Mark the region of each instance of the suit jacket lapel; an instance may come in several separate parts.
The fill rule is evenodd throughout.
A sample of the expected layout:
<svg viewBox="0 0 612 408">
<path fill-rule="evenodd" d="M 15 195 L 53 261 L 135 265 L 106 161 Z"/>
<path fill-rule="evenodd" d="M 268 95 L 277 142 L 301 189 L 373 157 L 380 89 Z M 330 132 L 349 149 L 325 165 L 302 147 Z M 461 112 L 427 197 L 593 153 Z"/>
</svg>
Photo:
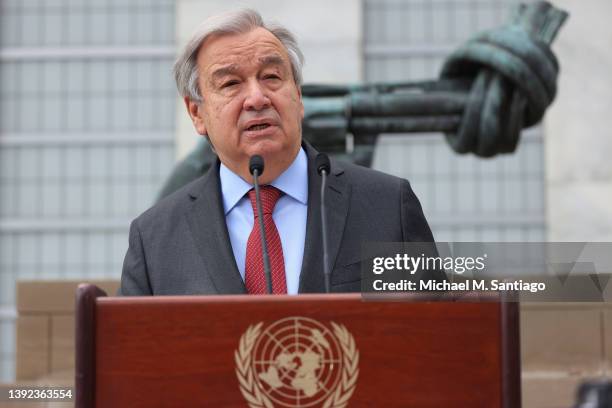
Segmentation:
<svg viewBox="0 0 612 408">
<path fill-rule="evenodd" d="M 208 273 L 218 293 L 227 294 L 246 293 L 246 288 L 238 270 L 232 250 L 226 223 L 221 197 L 221 192 L 219 174 L 219 161 L 217 161 L 203 178 L 201 183 L 195 183 L 189 194 L 193 201 L 192 207 L 186 215 L 190 231 L 193 236 L 203 261 L 202 266 L 203 273 Z"/>
<path fill-rule="evenodd" d="M 314 161 L 318 152 L 308 144 L 304 142 L 304 147 L 308 156 L 308 199 L 307 222 L 304 255 L 300 277 L 299 293 L 325 292 L 323 265 L 322 231 L 321 224 L 320 197 L 321 179 L 316 170 Z M 350 187 L 342 176 L 344 170 L 335 160 L 332 164 L 331 173 L 327 180 L 325 199 L 327 214 L 330 270 L 333 270 L 342 239 L 345 224 L 348 213 L 350 200 Z"/>
</svg>

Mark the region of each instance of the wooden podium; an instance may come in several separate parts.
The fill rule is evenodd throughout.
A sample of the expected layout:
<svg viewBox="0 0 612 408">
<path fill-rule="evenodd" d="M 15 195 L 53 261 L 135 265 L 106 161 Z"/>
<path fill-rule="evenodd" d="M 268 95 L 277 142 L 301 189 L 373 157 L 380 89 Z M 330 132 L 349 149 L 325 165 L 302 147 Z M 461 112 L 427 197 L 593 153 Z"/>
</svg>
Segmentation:
<svg viewBox="0 0 612 408">
<path fill-rule="evenodd" d="M 104 292 L 92 285 L 80 285 L 77 294 L 76 408 L 165 407 L 322 407 L 453 407 L 520 408 L 520 369 L 518 305 L 510 302 L 426 301 L 418 297 L 408 301 L 364 301 L 360 294 L 279 296 L 106 297 Z"/>
</svg>

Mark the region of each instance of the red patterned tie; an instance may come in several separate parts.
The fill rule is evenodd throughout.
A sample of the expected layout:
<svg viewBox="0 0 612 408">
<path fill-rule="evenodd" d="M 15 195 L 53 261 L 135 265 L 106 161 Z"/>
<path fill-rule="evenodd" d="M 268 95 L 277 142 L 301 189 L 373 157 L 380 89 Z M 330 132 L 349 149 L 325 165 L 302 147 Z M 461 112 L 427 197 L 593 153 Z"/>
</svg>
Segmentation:
<svg viewBox="0 0 612 408">
<path fill-rule="evenodd" d="M 261 186 L 260 193 L 264 224 L 270 263 L 273 291 L 274 294 L 283 294 L 287 293 L 284 261 L 280 237 L 272 216 L 273 210 L 278 200 L 281 195 L 281 191 L 271 186 Z M 251 202 L 254 214 L 254 221 L 253 228 L 248 238 L 246 254 L 245 275 L 245 282 L 247 290 L 249 294 L 263 294 L 267 293 L 267 288 L 264 270 L 261 240 L 261 236 L 257 211 L 255 190 L 250 190 L 248 194 Z"/>
</svg>

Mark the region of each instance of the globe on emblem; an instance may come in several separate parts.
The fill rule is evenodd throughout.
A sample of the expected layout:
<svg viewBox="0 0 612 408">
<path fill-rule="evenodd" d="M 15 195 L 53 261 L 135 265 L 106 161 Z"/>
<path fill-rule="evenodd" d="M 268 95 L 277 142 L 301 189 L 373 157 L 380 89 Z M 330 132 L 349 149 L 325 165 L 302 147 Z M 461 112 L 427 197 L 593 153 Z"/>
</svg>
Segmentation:
<svg viewBox="0 0 612 408">
<path fill-rule="evenodd" d="M 331 393 L 335 391 L 341 378 L 343 354 L 336 338 L 329 328 L 313 319 L 301 317 L 291 317 L 277 321 L 269 326 L 258 338 L 253 348 L 251 364 L 259 388 L 276 406 L 293 407 L 309 407 L 319 405 L 328 398 Z"/>
</svg>

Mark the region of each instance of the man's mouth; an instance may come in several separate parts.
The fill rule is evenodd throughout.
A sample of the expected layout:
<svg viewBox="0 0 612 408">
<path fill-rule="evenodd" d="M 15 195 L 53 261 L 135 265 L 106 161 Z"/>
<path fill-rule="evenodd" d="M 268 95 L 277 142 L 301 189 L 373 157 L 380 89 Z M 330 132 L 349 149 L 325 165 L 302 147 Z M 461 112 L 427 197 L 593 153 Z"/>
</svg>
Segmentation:
<svg viewBox="0 0 612 408">
<path fill-rule="evenodd" d="M 267 124 L 256 124 L 258 125 L 253 125 L 247 128 L 248 131 L 256 131 L 265 129 L 269 127 L 271 125 Z"/>
</svg>

